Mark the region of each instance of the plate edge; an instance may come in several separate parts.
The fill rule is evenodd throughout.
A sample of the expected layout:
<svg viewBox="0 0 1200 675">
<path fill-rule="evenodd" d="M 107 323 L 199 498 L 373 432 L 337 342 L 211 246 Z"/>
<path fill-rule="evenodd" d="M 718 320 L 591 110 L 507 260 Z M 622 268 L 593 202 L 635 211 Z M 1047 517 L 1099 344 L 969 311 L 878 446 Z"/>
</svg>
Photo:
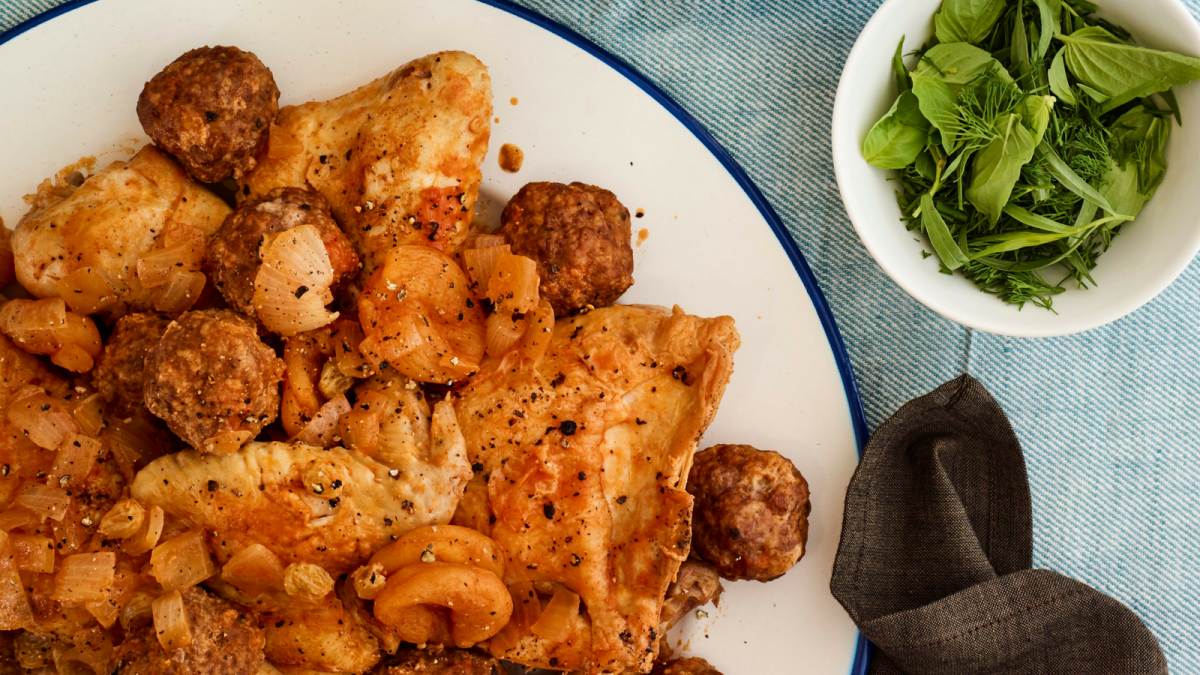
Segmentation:
<svg viewBox="0 0 1200 675">
<path fill-rule="evenodd" d="M 766 221 L 800 277 L 823 327 L 842 381 L 858 452 L 860 457 L 869 435 L 863 406 L 848 354 L 830 307 L 808 263 L 772 206 L 741 166 L 705 127 L 665 92 L 624 61 L 575 31 L 547 17 L 505 0 L 475 0 L 530 22 L 568 41 L 604 63 L 640 88 L 670 113 L 708 149 L 742 189 Z M 30 18 L 0 34 L 0 46 L 56 17 L 98 0 L 71 0 Z M 851 668 L 850 675 L 865 675 L 873 646 L 860 631 Z"/>
</svg>

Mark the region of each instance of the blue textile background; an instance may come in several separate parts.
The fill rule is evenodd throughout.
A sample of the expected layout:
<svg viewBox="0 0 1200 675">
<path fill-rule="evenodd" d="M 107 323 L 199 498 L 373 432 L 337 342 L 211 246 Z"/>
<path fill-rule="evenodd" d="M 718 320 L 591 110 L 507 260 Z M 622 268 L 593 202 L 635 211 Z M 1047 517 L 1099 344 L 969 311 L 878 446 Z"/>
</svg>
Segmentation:
<svg viewBox="0 0 1200 675">
<path fill-rule="evenodd" d="M 1148 306 L 1115 324 L 1077 336 L 1044 340 L 1010 339 L 967 330 L 936 315 L 907 296 L 873 262 L 854 233 L 839 199 L 830 154 L 830 116 L 841 67 L 856 37 L 881 0 L 517 0 L 575 30 L 624 59 L 675 98 L 717 137 L 750 174 L 778 211 L 818 277 L 846 340 L 872 429 L 905 402 L 966 371 L 983 381 L 1006 409 L 1025 448 L 1033 497 L 1035 566 L 1051 568 L 1095 586 L 1127 603 L 1146 621 L 1162 643 L 1174 673 L 1200 673 L 1200 462 L 1196 458 L 1200 437 L 1200 263 L 1194 263 L 1174 285 Z M 0 31 L 59 4 L 63 0 L 0 0 Z M 1200 14 L 1200 0 L 1185 0 L 1194 14 Z"/>
</svg>

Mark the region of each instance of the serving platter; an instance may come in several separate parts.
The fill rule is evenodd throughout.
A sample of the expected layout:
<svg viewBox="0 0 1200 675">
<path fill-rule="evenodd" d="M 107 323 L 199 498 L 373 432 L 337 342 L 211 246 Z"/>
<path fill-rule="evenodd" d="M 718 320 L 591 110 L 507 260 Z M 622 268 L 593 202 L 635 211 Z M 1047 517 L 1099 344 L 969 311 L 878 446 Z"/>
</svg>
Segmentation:
<svg viewBox="0 0 1200 675">
<path fill-rule="evenodd" d="M 529 181 L 587 182 L 612 190 L 633 213 L 636 283 L 621 302 L 680 306 L 693 315 L 733 315 L 743 340 L 720 411 L 701 444 L 745 443 L 782 452 L 796 464 L 811 485 L 812 507 L 807 555 L 790 573 L 771 583 L 728 582 L 719 609 L 685 619 L 667 638 L 675 653 L 702 656 L 723 672 L 839 674 L 865 671 L 867 646 L 828 589 L 839 536 L 844 494 L 867 429 L 844 347 L 813 275 L 774 211 L 736 163 L 694 119 L 631 68 L 576 34 L 526 10 L 494 0 L 387 1 L 278 0 L 191 2 L 184 0 L 84 0 L 68 3 L 0 36 L 0 95 L 7 102 L 0 116 L 0 216 L 11 229 L 26 210 L 22 198 L 44 178 L 85 156 L 95 156 L 97 168 L 128 156 L 146 142 L 133 109 L 144 81 L 184 51 L 202 45 L 234 45 L 256 53 L 273 72 L 281 92 L 281 105 L 337 96 L 426 53 L 452 49 L 469 50 L 489 66 L 494 91 L 492 135 L 477 218 L 495 225 L 506 201 Z M 517 174 L 501 171 L 496 157 L 505 142 L 524 150 L 525 163 Z"/>
</svg>

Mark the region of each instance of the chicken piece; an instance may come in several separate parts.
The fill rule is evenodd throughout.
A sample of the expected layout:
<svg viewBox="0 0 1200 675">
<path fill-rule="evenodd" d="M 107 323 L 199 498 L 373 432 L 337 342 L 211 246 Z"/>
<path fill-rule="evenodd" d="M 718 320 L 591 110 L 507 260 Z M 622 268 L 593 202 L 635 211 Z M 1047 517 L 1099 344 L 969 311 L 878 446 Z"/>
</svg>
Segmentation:
<svg viewBox="0 0 1200 675">
<path fill-rule="evenodd" d="M 554 644 L 530 634 L 515 647 L 496 657 L 532 666 L 596 672 L 648 672 L 656 652 L 664 593 L 689 551 L 691 499 L 683 487 L 700 436 L 713 418 L 732 369 L 732 356 L 741 343 L 731 317 L 705 319 L 654 308 L 613 306 L 557 322 L 546 356 L 532 366 L 519 359 L 488 360 L 455 401 L 469 457 L 476 472 L 455 516 L 455 523 L 479 529 L 500 543 L 509 555 L 507 582 L 558 582 L 581 597 L 591 629 L 578 640 Z"/>
<path fill-rule="evenodd" d="M 153 146 L 146 146 L 127 162 L 115 162 L 87 179 L 77 188 L 59 178 L 53 183 L 49 178 L 39 186 L 37 194 L 25 197 L 32 208 L 17 225 L 12 241 L 17 280 L 33 295 L 39 298 L 62 296 L 70 308 L 85 314 L 101 311 L 117 318 L 131 311 L 151 311 L 159 288 L 145 288 L 138 277 L 137 260 L 152 250 L 161 237 L 185 227 L 194 228 L 207 237 L 217 230 L 231 209 L 220 199 L 187 177 L 176 162 Z M 71 275 L 60 287 L 59 282 Z M 87 292 L 74 292 L 83 287 Z"/>
<path fill-rule="evenodd" d="M 372 634 L 353 619 L 336 596 L 332 594 L 316 605 L 299 604 L 263 617 L 266 635 L 266 657 L 277 666 L 352 674 L 363 673 L 378 663 L 380 656 L 379 644 Z"/>
<path fill-rule="evenodd" d="M 144 409 L 143 378 L 145 357 L 148 351 L 159 343 L 171 320 L 166 314 L 139 313 L 125 316 L 118 321 L 93 372 L 93 379 L 97 390 L 108 404 L 107 412 L 122 418 L 130 417 Z"/>
<path fill-rule="evenodd" d="M 151 624 L 128 635 L 116 649 L 117 674 L 123 675 L 256 675 L 263 661 L 264 634 L 248 617 L 221 599 L 210 596 L 199 588 L 193 587 L 182 590 L 185 608 L 191 625 L 192 641 L 188 646 L 169 653 L 161 647 Z"/>
<path fill-rule="evenodd" d="M 480 167 L 487 152 L 492 111 L 490 78 L 485 66 L 470 53 L 450 51 L 419 58 L 341 98 L 282 108 L 271 130 L 268 153 L 242 182 L 239 198 L 258 198 L 279 187 L 310 188 L 328 200 L 333 214 L 353 244 L 364 265 L 363 278 L 368 277 L 392 246 L 421 243 L 454 254 L 467 239 L 481 179 Z"/>
<path fill-rule="evenodd" d="M 377 377 L 359 386 L 384 393 L 390 400 L 373 457 L 337 447 L 328 450 L 299 444 L 250 443 L 232 455 L 202 455 L 192 450 L 162 457 L 139 472 L 132 486 L 132 495 L 147 504 L 155 504 L 186 523 L 218 534 L 217 556 L 222 563 L 246 546 L 258 542 L 279 556 L 284 565 L 302 561 L 319 565 L 335 577 L 352 571 L 383 545 L 417 527 L 449 522 L 471 473 L 452 405 L 440 402 L 432 413 L 416 389 L 406 389 L 404 377 L 389 379 Z"/>
</svg>

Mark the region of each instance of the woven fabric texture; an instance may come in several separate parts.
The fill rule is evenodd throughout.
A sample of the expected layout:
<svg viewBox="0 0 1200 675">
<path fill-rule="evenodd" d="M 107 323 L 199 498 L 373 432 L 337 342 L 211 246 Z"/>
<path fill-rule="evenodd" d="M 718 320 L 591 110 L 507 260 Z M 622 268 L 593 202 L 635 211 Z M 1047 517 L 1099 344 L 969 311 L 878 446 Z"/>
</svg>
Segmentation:
<svg viewBox="0 0 1200 675">
<path fill-rule="evenodd" d="M 906 402 L 965 372 L 979 378 L 1003 405 L 1025 450 L 1033 504 L 1034 566 L 1051 568 L 1094 586 L 1126 603 L 1145 620 L 1162 644 L 1173 672 L 1200 674 L 1200 489 L 1200 462 L 1193 459 L 1200 441 L 1200 361 L 1190 354 L 1200 346 L 1200 264 L 1193 264 L 1172 287 L 1143 309 L 1110 326 L 1069 338 L 1038 340 L 1003 338 L 963 329 L 912 301 L 872 260 L 850 226 L 837 191 L 830 151 L 830 117 L 841 68 L 855 38 L 882 0 L 516 0 L 578 32 L 631 64 L 682 104 L 732 153 L 771 201 L 810 263 L 831 305 L 848 348 L 871 427 L 875 427 Z M 61 0 L 0 0 L 0 31 L 58 4 Z M 1194 14 L 1200 15 L 1200 0 L 1185 0 Z"/>
</svg>

